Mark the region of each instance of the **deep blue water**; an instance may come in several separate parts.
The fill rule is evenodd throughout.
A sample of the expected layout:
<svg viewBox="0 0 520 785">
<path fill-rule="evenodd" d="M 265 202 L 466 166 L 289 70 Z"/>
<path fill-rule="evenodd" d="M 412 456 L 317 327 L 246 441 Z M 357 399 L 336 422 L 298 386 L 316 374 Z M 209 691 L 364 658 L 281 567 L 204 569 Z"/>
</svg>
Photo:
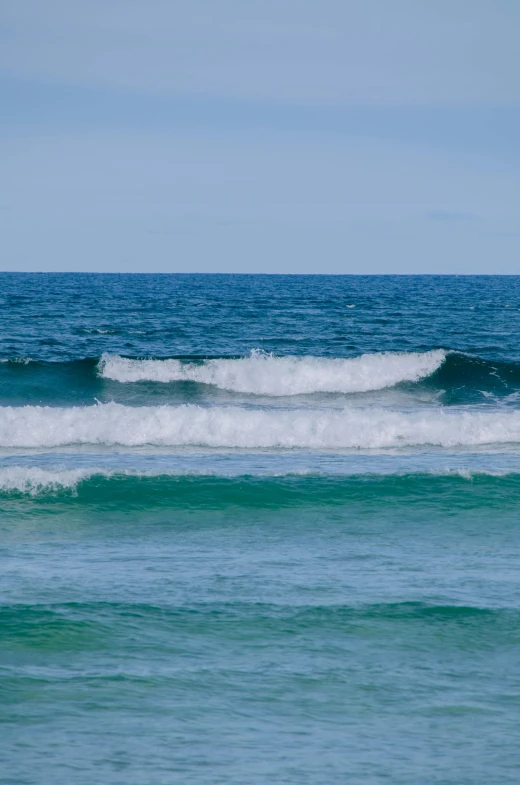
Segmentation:
<svg viewBox="0 0 520 785">
<path fill-rule="evenodd" d="M 345 782 L 402 785 L 516 785 L 520 763 L 517 740 L 520 721 L 520 535 L 520 277 L 0 274 L 0 784 L 13 785 L 320 784 Z"/>
</svg>

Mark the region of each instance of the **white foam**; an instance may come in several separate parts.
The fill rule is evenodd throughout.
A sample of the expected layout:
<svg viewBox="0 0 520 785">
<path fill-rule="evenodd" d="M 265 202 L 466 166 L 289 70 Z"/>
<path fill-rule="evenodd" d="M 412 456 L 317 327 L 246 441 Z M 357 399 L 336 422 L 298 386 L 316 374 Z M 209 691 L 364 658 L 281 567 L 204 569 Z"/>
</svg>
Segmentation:
<svg viewBox="0 0 520 785">
<path fill-rule="evenodd" d="M 114 403 L 84 407 L 61 408 L 32 406 L 18 407 L 0 407 L 0 447 L 53 447 L 77 444 L 136 446 L 146 445 L 167 446 L 197 445 L 215 447 L 262 448 L 388 448 L 406 446 L 435 445 L 444 447 L 473 446 L 496 443 L 520 443 L 520 411 L 506 412 L 445 411 L 438 408 L 407 413 L 376 409 L 306 410 L 257 410 L 234 407 L 202 407 L 194 405 L 143 407 L 129 407 Z"/>
<path fill-rule="evenodd" d="M 36 467 L 13 466 L 0 468 L 0 491 L 16 491 L 32 495 L 37 495 L 42 492 L 56 491 L 62 489 L 74 489 L 80 481 L 88 478 L 95 472 L 85 469 L 77 469 L 71 470 L 61 469 L 47 470 Z"/>
<path fill-rule="evenodd" d="M 443 350 L 435 350 L 423 353 L 388 353 L 368 354 L 355 358 L 298 357 L 294 356 L 278 357 L 254 350 L 249 357 L 238 359 L 215 359 L 197 363 L 174 360 L 137 360 L 104 354 L 99 364 L 99 372 L 102 377 L 121 382 L 153 381 L 158 382 L 192 381 L 236 392 L 273 396 L 284 396 L 320 392 L 352 393 L 383 389 L 405 381 L 415 382 L 432 374 L 444 361 L 446 354 Z"/>
</svg>

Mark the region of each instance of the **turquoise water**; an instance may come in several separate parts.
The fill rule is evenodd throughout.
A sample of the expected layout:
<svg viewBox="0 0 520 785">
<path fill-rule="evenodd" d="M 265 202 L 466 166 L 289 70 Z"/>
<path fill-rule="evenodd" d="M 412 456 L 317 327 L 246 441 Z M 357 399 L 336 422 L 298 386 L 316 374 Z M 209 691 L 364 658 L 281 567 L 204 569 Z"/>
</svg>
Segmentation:
<svg viewBox="0 0 520 785">
<path fill-rule="evenodd" d="M 510 785 L 518 782 L 520 705 L 520 541 L 518 520 L 520 508 L 520 278 L 20 275 L 0 277 L 0 779 L 1 785 L 148 785 L 176 783 L 238 783 Z"/>
</svg>

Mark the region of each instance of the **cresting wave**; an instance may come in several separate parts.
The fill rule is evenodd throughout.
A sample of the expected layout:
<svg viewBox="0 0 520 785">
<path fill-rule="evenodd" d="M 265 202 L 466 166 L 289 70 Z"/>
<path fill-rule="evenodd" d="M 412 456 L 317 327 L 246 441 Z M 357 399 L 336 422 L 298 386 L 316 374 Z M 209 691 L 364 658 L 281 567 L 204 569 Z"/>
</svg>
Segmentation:
<svg viewBox="0 0 520 785">
<path fill-rule="evenodd" d="M 166 360 L 140 360 L 105 355 L 101 360 L 95 357 L 57 362 L 13 358 L 0 363 L 0 395 L 7 404 L 16 399 L 26 403 L 90 403 L 93 397 L 145 403 L 148 395 L 168 401 L 172 393 L 183 396 L 195 392 L 176 388 L 170 371 L 173 367 L 180 383 L 190 381 L 211 393 L 217 386 L 209 381 L 212 376 L 224 386 L 235 384 L 236 390 L 247 389 L 259 395 L 289 395 L 333 392 L 341 384 L 340 396 L 346 391 L 361 393 L 401 383 L 416 387 L 420 395 L 425 388 L 439 393 L 445 405 L 488 403 L 498 400 L 515 406 L 520 391 L 520 362 L 499 362 L 449 350 L 433 350 L 425 353 L 366 355 L 357 358 L 275 357 L 259 353 L 239 360 L 189 357 Z M 414 380 L 412 375 L 432 370 L 430 374 Z M 120 383 L 131 379 L 142 382 L 138 385 Z M 172 382 L 173 388 L 165 384 L 158 385 L 157 381 Z M 226 380 L 224 370 L 228 365 L 229 375 Z"/>
<path fill-rule="evenodd" d="M 408 413 L 380 409 L 304 410 L 265 410 L 234 407 L 202 407 L 197 405 L 130 407 L 114 403 L 83 407 L 60 408 L 33 406 L 0 408 L 0 447 L 56 447 L 75 444 L 137 446 L 193 446 L 247 448 L 279 448 L 368 449 L 430 445 L 446 447 L 520 443 L 520 411 L 504 412 L 485 412 L 433 409 Z"/>
<path fill-rule="evenodd" d="M 318 392 L 353 393 L 384 389 L 405 381 L 415 382 L 430 375 L 440 367 L 445 360 L 446 352 L 442 350 L 435 350 L 423 353 L 390 353 L 368 354 L 353 358 L 336 358 L 284 356 L 280 357 L 254 350 L 249 357 L 238 359 L 210 359 L 200 363 L 184 362 L 176 359 L 156 360 L 140 360 L 108 355 L 103 355 L 98 367 L 101 377 L 125 383 L 143 381 L 163 382 L 190 381 L 213 386 L 235 392 L 272 396 L 287 396 Z"/>
<path fill-rule="evenodd" d="M 86 469 L 42 469 L 38 467 L 13 466 L 0 468 L 0 492 L 7 493 L 14 491 L 31 495 L 38 495 L 42 493 L 52 493 L 67 489 L 75 489 L 80 482 L 93 476 L 97 472 Z M 107 471 L 105 475 L 108 479 L 110 475 Z"/>
<path fill-rule="evenodd" d="M 430 509 L 436 504 L 454 506 L 460 501 L 466 510 L 469 505 L 477 508 L 498 502 L 501 506 L 520 503 L 520 473 L 472 472 L 464 470 L 386 474 L 363 474 L 333 475 L 299 472 L 276 475 L 249 475 L 223 476 L 211 474 L 117 471 L 101 468 L 70 470 L 56 467 L 43 470 L 35 466 L 0 467 L 0 496 L 7 498 L 28 498 L 64 502 L 112 505 L 117 511 L 135 507 L 162 507 L 183 509 L 218 508 L 225 506 L 239 506 L 255 508 L 269 508 L 334 505 L 370 499 L 372 504 L 394 502 L 401 498 L 423 503 Z"/>
</svg>

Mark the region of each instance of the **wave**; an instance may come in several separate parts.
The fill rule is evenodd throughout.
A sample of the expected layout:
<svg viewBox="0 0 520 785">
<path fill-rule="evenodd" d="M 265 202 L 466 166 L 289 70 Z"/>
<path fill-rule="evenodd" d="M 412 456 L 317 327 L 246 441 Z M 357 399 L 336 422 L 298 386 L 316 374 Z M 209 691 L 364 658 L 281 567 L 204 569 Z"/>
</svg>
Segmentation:
<svg viewBox="0 0 520 785">
<path fill-rule="evenodd" d="M 424 352 L 367 354 L 356 358 L 330 358 L 306 356 L 276 357 L 256 352 L 245 358 L 202 358 L 197 356 L 142 360 L 115 355 L 55 362 L 18 358 L 4 359 L 0 364 L 0 400 L 6 404 L 41 403 L 66 406 L 92 403 L 94 398 L 117 400 L 122 403 L 139 404 L 170 402 L 175 394 L 177 403 L 188 402 L 192 396 L 208 393 L 212 396 L 218 390 L 236 393 L 275 396 L 321 393 L 366 393 L 393 387 L 406 388 L 406 394 L 433 395 L 445 405 L 503 403 L 517 405 L 520 391 L 520 363 L 494 361 L 441 349 Z M 133 380 L 140 384 L 127 384 Z"/>
<path fill-rule="evenodd" d="M 0 446 L 34 448 L 79 444 L 136 447 L 149 445 L 171 447 L 194 446 L 254 449 L 258 448 L 367 449 L 410 447 L 428 445 L 446 447 L 520 443 L 520 411 L 498 412 L 455 411 L 436 409 L 407 413 L 380 409 L 304 410 L 265 410 L 234 407 L 203 407 L 192 404 L 130 407 L 115 403 L 82 407 L 59 408 L 35 406 L 0 407 Z"/>
<path fill-rule="evenodd" d="M 125 682 L 136 682 L 142 691 L 147 684 L 152 690 L 157 688 L 157 676 L 146 674 L 150 669 L 124 667 L 129 652 L 145 642 L 147 658 L 154 651 L 175 656 L 181 641 L 188 639 L 200 640 L 201 634 L 215 646 L 221 641 L 246 641 L 280 646 L 289 637 L 297 646 L 309 641 L 309 636 L 318 636 L 322 646 L 331 634 L 334 641 L 361 639 L 385 643 L 391 640 L 406 641 L 408 649 L 415 649 L 419 658 L 424 658 L 425 647 L 435 652 L 450 650 L 460 656 L 460 650 L 491 652 L 494 645 L 501 651 L 514 651 L 518 645 L 520 613 L 517 607 L 500 604 L 461 604 L 448 596 L 435 602 L 408 601 L 295 604 L 280 598 L 280 602 L 248 601 L 237 598 L 232 602 L 217 597 L 210 601 L 182 600 L 175 603 L 119 600 L 17 603 L 6 601 L 0 605 L 0 647 L 15 661 L 47 660 L 54 653 L 62 659 L 98 652 L 124 664 L 103 676 L 103 684 L 112 683 L 115 692 L 121 692 Z M 54 668 L 38 670 L 38 688 L 54 690 L 56 678 Z M 12 698 L 8 678 L 3 691 L 7 699 Z M 85 690 L 91 680 L 91 673 L 86 671 Z"/>
<path fill-rule="evenodd" d="M 423 353 L 390 353 L 368 354 L 353 358 L 330 358 L 306 356 L 288 356 L 280 357 L 253 350 L 249 357 L 237 359 L 211 359 L 200 362 L 183 362 L 177 359 L 132 359 L 119 356 L 103 355 L 98 366 L 101 377 L 123 383 L 145 381 L 168 383 L 182 381 L 188 381 L 214 386 L 228 391 L 271 396 L 287 396 L 320 392 L 352 393 L 378 390 L 393 386 L 404 381 L 415 382 L 430 375 L 440 367 L 445 360 L 446 354 L 444 350 L 435 350 Z"/>
<path fill-rule="evenodd" d="M 273 508 L 338 505 L 370 502 L 372 506 L 402 502 L 416 506 L 422 504 L 430 511 L 437 506 L 454 510 L 459 504 L 463 509 L 516 506 L 520 503 L 520 473 L 455 470 L 385 474 L 330 475 L 304 472 L 290 472 L 277 476 L 257 475 L 224 476 L 207 473 L 154 472 L 97 468 L 74 470 L 56 467 L 43 470 L 34 466 L 15 466 L 0 468 L 0 497 L 65 502 L 107 505 L 117 509 L 162 507 L 191 510 L 230 507 Z"/>
<path fill-rule="evenodd" d="M 107 635 L 113 627 L 114 622 L 122 626 L 129 625 L 134 632 L 136 620 L 143 624 L 165 626 L 170 636 L 172 622 L 179 624 L 198 625 L 201 618 L 208 617 L 218 624 L 250 619 L 267 626 L 274 622 L 276 632 L 280 633 L 279 620 L 293 621 L 299 627 L 301 623 L 318 623 L 326 626 L 339 624 L 344 631 L 344 622 L 369 620 L 392 621 L 423 620 L 429 624 L 437 622 L 441 624 L 448 622 L 464 624 L 473 620 L 477 626 L 481 623 L 504 621 L 504 632 L 509 630 L 516 639 L 520 612 L 516 606 L 473 605 L 451 602 L 400 601 L 373 603 L 354 603 L 292 604 L 288 602 L 233 601 L 188 602 L 181 604 L 168 604 L 114 600 L 108 601 L 54 602 L 25 604 L 19 603 L 7 603 L 0 605 L 0 637 L 7 643 L 13 634 L 31 639 L 40 634 L 43 640 L 67 630 L 78 633 L 84 628 L 87 633 L 92 628 Z"/>
<path fill-rule="evenodd" d="M 76 489 L 79 483 L 97 474 L 100 470 L 76 469 L 42 469 L 38 467 L 13 466 L 0 468 L 0 492 L 4 493 L 17 492 L 32 495 L 54 493 L 65 490 Z M 111 473 L 103 472 L 107 479 Z"/>
</svg>

